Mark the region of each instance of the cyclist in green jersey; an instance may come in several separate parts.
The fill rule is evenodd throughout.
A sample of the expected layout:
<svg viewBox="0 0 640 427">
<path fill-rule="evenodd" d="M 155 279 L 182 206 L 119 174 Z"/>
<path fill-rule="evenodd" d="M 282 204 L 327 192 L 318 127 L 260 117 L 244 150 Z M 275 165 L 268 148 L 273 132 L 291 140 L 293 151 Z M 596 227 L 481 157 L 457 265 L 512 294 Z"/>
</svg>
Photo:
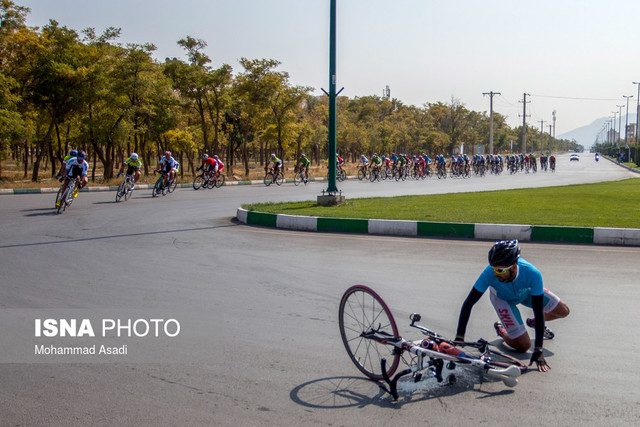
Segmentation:
<svg viewBox="0 0 640 427">
<path fill-rule="evenodd" d="M 120 176 L 123 172 L 126 164 L 127 168 L 126 175 L 132 175 L 134 179 L 131 189 L 133 189 L 135 185 L 135 182 L 139 180 L 140 176 L 140 168 L 142 164 L 137 153 L 134 152 L 125 160 L 121 166 L 118 176 Z"/>
<path fill-rule="evenodd" d="M 300 155 L 302 156 L 298 159 L 296 166 L 298 167 L 299 165 L 300 169 L 299 169 L 302 173 L 302 168 L 304 168 L 305 178 L 304 177 L 305 183 L 308 179 L 309 175 L 309 171 L 310 161 L 306 156 L 304 153 Z"/>
<path fill-rule="evenodd" d="M 267 166 L 266 166 L 268 169 L 269 163 L 273 163 L 274 174 L 279 173 L 282 166 L 282 160 L 278 158 L 275 154 L 276 153 L 272 153 L 270 157 L 271 158 L 267 160 Z"/>
</svg>

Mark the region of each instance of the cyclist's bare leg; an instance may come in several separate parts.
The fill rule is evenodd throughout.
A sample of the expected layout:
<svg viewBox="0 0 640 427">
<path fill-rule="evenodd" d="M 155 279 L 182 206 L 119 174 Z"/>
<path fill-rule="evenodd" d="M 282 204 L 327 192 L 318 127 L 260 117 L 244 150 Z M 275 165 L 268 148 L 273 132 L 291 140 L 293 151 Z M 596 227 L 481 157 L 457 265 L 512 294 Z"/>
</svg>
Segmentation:
<svg viewBox="0 0 640 427">
<path fill-rule="evenodd" d="M 504 331 L 501 336 L 506 344 L 511 347 L 518 352 L 526 352 L 530 349 L 531 345 L 531 340 L 529 335 L 526 331 L 521 335 L 512 339 L 509 335 L 508 332 Z"/>
<path fill-rule="evenodd" d="M 566 317 L 569 315 L 570 311 L 567 305 L 561 300 L 553 310 L 544 314 L 545 322 Z"/>
</svg>

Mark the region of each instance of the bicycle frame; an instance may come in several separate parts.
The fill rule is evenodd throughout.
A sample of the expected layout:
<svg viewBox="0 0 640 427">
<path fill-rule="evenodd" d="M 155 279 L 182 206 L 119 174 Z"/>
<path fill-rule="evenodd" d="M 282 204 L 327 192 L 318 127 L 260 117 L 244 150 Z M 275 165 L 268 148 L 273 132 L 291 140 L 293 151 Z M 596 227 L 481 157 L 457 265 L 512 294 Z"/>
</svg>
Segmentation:
<svg viewBox="0 0 640 427">
<path fill-rule="evenodd" d="M 488 362 L 491 358 L 487 342 L 483 340 L 472 342 L 455 343 L 424 327 L 415 323 L 420 320 L 420 315 L 415 313 L 410 316 L 412 321 L 410 326 L 418 329 L 425 335 L 439 342 L 445 342 L 459 347 L 466 346 L 478 349 L 481 354 L 479 358 L 452 355 L 424 348 L 418 344 L 422 341 L 415 342 L 407 341 L 403 338 L 396 340 L 382 335 L 378 335 L 379 331 L 372 331 L 368 334 L 362 335 L 366 338 L 374 340 L 382 344 L 391 345 L 398 351 L 402 352 L 406 351 L 416 356 L 416 360 L 411 363 L 408 368 L 396 374 L 392 379 L 386 374 L 386 358 L 381 358 L 381 368 L 384 380 L 390 388 L 380 385 L 382 389 L 392 395 L 394 399 L 398 399 L 397 386 L 399 379 L 409 374 L 417 374 L 416 381 L 420 380 L 424 372 L 430 372 L 439 382 L 443 381 L 442 373 L 444 366 L 444 361 L 448 361 L 447 368 L 453 370 L 456 364 L 466 365 L 481 369 L 486 375 L 500 380 L 509 387 L 515 387 L 518 383 L 517 379 L 526 368 L 520 368 L 516 366 L 500 369 L 490 366 Z M 447 379 L 450 384 L 455 383 L 455 374 L 450 374 Z"/>
<path fill-rule="evenodd" d="M 339 314 L 339 325 L 343 342 L 349 356 L 358 369 L 372 380 L 378 381 L 381 388 L 397 399 L 397 384 L 400 378 L 412 373 L 416 382 L 421 380 L 425 373 L 433 375 L 439 383 L 443 381 L 443 369 L 447 361 L 446 369 L 453 370 L 459 365 L 480 371 L 488 376 L 502 381 L 506 386 L 513 387 L 518 383 L 517 378 L 527 370 L 527 365 L 512 356 L 491 348 L 488 342 L 481 339 L 475 342 L 459 342 L 450 340 L 417 323 L 422 319 L 416 312 L 410 316 L 410 326 L 417 329 L 434 344 L 428 348 L 422 347 L 423 340 L 411 341 L 401 337 L 394 319 L 388 307 L 376 292 L 364 285 L 354 285 L 345 291 L 340 303 Z M 455 383 L 456 379 L 454 372 L 446 376 L 449 384 Z M 395 373 L 401 361 L 408 367 L 402 371 Z"/>
</svg>

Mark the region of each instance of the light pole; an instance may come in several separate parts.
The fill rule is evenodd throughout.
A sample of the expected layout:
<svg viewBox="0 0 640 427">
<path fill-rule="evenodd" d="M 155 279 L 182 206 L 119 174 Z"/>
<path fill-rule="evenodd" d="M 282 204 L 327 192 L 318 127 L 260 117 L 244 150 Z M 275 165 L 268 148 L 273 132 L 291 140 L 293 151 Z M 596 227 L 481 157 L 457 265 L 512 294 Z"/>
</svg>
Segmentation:
<svg viewBox="0 0 640 427">
<path fill-rule="evenodd" d="M 638 148 L 638 132 L 640 113 L 640 82 L 632 82 L 633 84 L 638 85 L 637 108 L 636 122 L 635 129 L 635 139 L 634 143 L 635 147 L 635 160 L 636 164 L 640 164 L 640 151 Z"/>
<path fill-rule="evenodd" d="M 619 108 L 618 121 L 618 143 L 620 146 L 621 132 L 621 111 L 623 106 L 624 108 L 624 105 L 617 105 L 615 106 Z M 614 125 L 615 127 L 615 122 Z"/>
<path fill-rule="evenodd" d="M 629 98 L 633 98 L 633 94 L 629 96 L 624 96 L 622 97 L 626 98 L 626 110 L 625 131 L 625 146 L 628 150 L 627 161 L 631 162 L 630 155 L 630 148 L 628 142 L 628 114 Z"/>
</svg>

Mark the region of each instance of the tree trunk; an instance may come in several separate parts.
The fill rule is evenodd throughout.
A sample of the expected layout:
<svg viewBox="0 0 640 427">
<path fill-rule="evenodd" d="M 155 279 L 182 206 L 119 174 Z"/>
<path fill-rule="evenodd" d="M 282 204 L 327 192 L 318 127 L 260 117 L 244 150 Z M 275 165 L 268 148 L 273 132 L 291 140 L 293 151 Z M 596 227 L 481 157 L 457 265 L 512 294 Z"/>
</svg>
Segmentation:
<svg viewBox="0 0 640 427">
<path fill-rule="evenodd" d="M 248 151 L 247 142 L 248 136 L 246 132 L 244 136 L 242 155 L 243 155 L 243 160 L 245 168 L 245 175 L 249 177 L 249 166 Z"/>
</svg>

